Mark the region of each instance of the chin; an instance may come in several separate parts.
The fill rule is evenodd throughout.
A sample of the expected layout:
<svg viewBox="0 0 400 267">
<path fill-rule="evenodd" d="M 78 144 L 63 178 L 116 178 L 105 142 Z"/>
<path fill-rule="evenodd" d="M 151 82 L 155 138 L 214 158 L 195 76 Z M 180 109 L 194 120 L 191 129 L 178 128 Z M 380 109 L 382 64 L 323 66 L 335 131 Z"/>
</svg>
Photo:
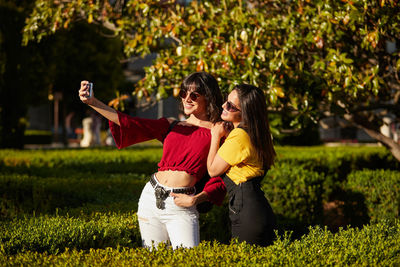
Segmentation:
<svg viewBox="0 0 400 267">
<path fill-rule="evenodd" d="M 190 115 L 194 112 L 193 111 L 192 109 L 186 109 L 186 107 L 183 111 L 185 115 L 189 116 Z"/>
<path fill-rule="evenodd" d="M 221 114 L 221 119 L 225 121 L 229 121 L 229 115 L 228 117 L 226 113 L 224 110 Z"/>
</svg>

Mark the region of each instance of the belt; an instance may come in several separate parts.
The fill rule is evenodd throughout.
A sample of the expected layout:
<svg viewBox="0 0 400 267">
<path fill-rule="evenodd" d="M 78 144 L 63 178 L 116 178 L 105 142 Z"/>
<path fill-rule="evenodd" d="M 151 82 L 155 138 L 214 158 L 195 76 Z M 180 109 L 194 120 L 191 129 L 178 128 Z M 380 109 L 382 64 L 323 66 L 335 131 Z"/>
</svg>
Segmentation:
<svg viewBox="0 0 400 267">
<path fill-rule="evenodd" d="M 155 177 L 154 173 L 150 179 L 150 183 L 153 187 L 155 190 L 156 204 L 157 208 L 161 209 L 165 209 L 164 201 L 169 195 L 171 192 L 176 193 L 186 194 L 191 195 L 189 194 L 194 194 L 196 190 L 195 187 L 179 188 L 166 189 L 166 188 L 159 184 Z"/>
</svg>

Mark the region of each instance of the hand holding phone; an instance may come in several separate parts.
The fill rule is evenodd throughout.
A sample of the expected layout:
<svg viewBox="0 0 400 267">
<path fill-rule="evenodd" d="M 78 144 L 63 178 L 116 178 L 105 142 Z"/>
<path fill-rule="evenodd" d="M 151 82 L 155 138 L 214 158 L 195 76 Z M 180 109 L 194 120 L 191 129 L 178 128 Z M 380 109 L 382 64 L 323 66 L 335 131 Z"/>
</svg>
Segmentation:
<svg viewBox="0 0 400 267">
<path fill-rule="evenodd" d="M 93 83 L 88 83 L 89 93 L 88 98 L 91 98 L 93 95 Z"/>
</svg>

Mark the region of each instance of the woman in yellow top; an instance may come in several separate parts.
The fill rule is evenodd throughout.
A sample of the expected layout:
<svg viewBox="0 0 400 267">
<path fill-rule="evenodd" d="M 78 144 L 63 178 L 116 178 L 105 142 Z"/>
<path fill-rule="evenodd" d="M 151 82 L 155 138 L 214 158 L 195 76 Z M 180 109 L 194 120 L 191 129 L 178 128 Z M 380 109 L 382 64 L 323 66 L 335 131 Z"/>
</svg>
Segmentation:
<svg viewBox="0 0 400 267">
<path fill-rule="evenodd" d="M 222 119 L 232 123 L 234 127 L 220 148 L 220 139 L 228 133 L 223 123 L 215 124 L 211 130 L 211 144 L 207 162 L 208 171 L 211 177 L 224 174 L 223 179 L 229 195 L 229 214 L 231 222 L 232 237 L 248 243 L 264 246 L 271 244 L 275 236 L 276 222 L 275 216 L 269 203 L 261 189 L 260 183 L 269 168 L 274 162 L 275 155 L 267 117 L 267 109 L 264 94 L 258 87 L 244 84 L 235 87 L 229 95 L 227 100 L 223 105 Z"/>
</svg>

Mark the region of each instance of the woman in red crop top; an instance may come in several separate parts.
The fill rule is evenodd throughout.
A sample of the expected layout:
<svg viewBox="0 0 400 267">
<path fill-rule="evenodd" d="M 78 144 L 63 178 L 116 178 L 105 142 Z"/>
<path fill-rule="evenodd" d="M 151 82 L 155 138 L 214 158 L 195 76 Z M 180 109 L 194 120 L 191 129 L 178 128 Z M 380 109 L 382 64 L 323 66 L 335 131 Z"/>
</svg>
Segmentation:
<svg viewBox="0 0 400 267">
<path fill-rule="evenodd" d="M 81 101 L 87 104 L 109 120 L 110 130 L 119 149 L 141 142 L 153 139 L 157 139 L 163 143 L 163 154 L 158 166 L 158 171 L 151 176 L 150 180 L 143 189 L 139 202 L 138 211 L 138 217 L 143 245 L 147 247 L 157 246 L 161 242 L 170 241 L 173 248 L 180 247 L 192 247 L 199 244 L 199 223 L 196 205 L 207 200 L 221 206 L 226 192 L 225 185 L 220 177 L 207 178 L 207 159 L 211 138 L 210 129 L 214 123 L 220 120 L 222 97 L 217 81 L 212 75 L 204 72 L 196 72 L 186 77 L 181 85 L 180 95 L 184 112 L 189 118 L 185 121 L 174 124 L 172 120 L 164 118 L 154 120 L 128 116 L 111 108 L 95 98 L 93 93 L 89 98 L 88 81 L 82 81 L 79 93 Z M 194 185 L 202 179 L 209 179 L 206 183 L 202 192 L 195 193 Z"/>
</svg>

